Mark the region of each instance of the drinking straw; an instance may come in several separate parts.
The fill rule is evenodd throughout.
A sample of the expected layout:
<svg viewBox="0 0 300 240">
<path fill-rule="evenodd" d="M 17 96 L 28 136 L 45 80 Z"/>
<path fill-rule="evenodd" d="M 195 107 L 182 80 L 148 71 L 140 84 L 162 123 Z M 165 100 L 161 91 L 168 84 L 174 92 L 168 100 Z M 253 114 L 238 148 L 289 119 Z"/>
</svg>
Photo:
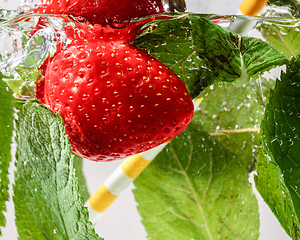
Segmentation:
<svg viewBox="0 0 300 240">
<path fill-rule="evenodd" d="M 117 198 L 121 194 L 141 173 L 151 162 L 164 148 L 168 143 L 168 142 L 160 145 L 156 147 L 141 153 L 125 158 L 120 165 L 106 180 L 101 186 L 88 200 L 85 205 L 88 209 L 89 213 L 89 220 L 94 224 L 101 217 L 103 213 Z M 194 100 L 194 107 L 196 110 L 203 98 L 198 99 Z"/>
<path fill-rule="evenodd" d="M 240 6 L 238 11 L 236 15 L 248 16 L 253 17 L 257 16 L 258 14 L 264 7 L 267 4 L 268 0 L 244 0 Z M 249 18 L 239 18 L 241 19 L 237 19 L 233 22 L 232 22 L 228 28 L 230 31 L 237 33 L 241 35 L 247 35 L 251 29 L 252 30 L 255 27 L 257 20 Z"/>
</svg>

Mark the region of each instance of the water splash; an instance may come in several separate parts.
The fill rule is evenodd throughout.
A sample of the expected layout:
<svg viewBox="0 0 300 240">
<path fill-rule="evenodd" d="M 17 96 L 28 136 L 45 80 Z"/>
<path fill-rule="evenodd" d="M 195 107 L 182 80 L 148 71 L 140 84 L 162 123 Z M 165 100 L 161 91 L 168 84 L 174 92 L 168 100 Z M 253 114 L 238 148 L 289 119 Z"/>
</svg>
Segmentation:
<svg viewBox="0 0 300 240">
<path fill-rule="evenodd" d="M 80 19 L 64 16 L 64 18 L 52 15 L 29 13 L 29 9 L 34 7 L 38 0 L 22 0 L 20 5 L 13 9 L 0 9 L 0 77 L 4 79 L 18 95 L 26 95 L 23 91 L 19 91 L 19 87 L 12 87 L 12 81 L 17 86 L 20 82 L 26 85 L 25 89 L 29 90 L 29 85 L 35 82 L 39 75 L 38 70 L 45 59 L 55 53 L 58 43 L 65 43 L 67 39 L 64 31 L 64 27 L 72 25 L 72 19 L 80 22 Z M 285 13 L 276 14 L 274 12 L 266 14 L 266 18 L 258 17 L 254 19 L 258 21 L 268 22 L 271 24 L 283 24 L 295 27 L 299 25 L 299 21 L 291 17 L 287 18 Z M 212 14 L 206 16 L 212 21 L 225 28 L 232 22 L 245 17 L 238 16 L 221 16 Z M 69 21 L 64 21 L 67 17 Z M 283 14 L 285 18 L 281 18 Z M 124 27 L 118 25 L 117 27 Z M 41 18 L 43 21 L 41 24 Z"/>
<path fill-rule="evenodd" d="M 0 19 L 0 72 L 4 81 L 6 81 L 10 87 L 14 92 L 16 97 L 23 98 L 34 98 L 35 86 L 34 82 L 37 80 L 40 74 L 39 69 L 43 62 L 48 56 L 52 56 L 56 50 L 57 44 L 66 40 L 65 33 L 62 28 L 68 24 L 64 22 L 64 18 L 49 15 L 29 14 L 20 13 L 19 10 L 13 11 L 13 10 L 6 14 L 13 18 L 7 19 Z"/>
</svg>

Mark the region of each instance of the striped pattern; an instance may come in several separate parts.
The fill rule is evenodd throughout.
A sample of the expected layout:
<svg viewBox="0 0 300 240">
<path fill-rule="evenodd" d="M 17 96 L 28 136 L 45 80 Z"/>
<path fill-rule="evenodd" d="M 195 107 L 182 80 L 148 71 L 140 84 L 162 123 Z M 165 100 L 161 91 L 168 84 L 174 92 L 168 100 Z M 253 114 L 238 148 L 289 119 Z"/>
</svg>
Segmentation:
<svg viewBox="0 0 300 240">
<path fill-rule="evenodd" d="M 94 224 L 101 216 L 101 215 L 114 201 L 134 180 L 143 170 L 144 168 L 148 166 L 151 162 L 163 149 L 168 143 L 164 143 L 155 148 L 149 150 L 142 153 L 131 156 L 125 159 L 122 163 L 112 174 L 96 192 L 93 196 L 90 197 L 86 204 L 88 208 L 90 215 L 90 221 Z"/>
</svg>

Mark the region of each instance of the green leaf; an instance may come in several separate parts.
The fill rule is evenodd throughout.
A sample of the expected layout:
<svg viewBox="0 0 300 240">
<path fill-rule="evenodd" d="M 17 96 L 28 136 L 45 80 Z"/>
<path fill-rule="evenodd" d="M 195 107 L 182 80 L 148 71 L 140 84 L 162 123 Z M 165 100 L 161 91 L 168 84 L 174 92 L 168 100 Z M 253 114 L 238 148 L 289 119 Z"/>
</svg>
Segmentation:
<svg viewBox="0 0 300 240">
<path fill-rule="evenodd" d="M 289 60 L 292 56 L 296 57 L 300 50 L 299 47 L 299 42 L 295 40 L 300 38 L 299 20 L 287 22 L 285 23 L 277 21 L 269 21 L 265 20 L 260 22 L 257 28 L 262 34 L 265 39 L 280 52 L 282 52 Z"/>
<path fill-rule="evenodd" d="M 156 21 L 149 26 L 147 31 L 138 38 L 134 44 L 139 48 L 145 50 L 174 71 L 186 84 L 192 98 L 196 97 L 205 88 L 217 80 L 226 81 L 233 81 L 242 77 L 247 78 L 260 72 L 268 70 L 278 65 L 282 65 L 286 63 L 287 59 L 273 47 L 267 43 L 259 39 L 248 37 L 241 37 L 225 29 L 209 20 L 207 16 L 192 14 L 175 14 L 177 18 L 165 20 L 160 20 Z"/>
<path fill-rule="evenodd" d="M 281 53 L 280 53 L 273 47 L 269 43 L 265 42 L 260 39 L 249 37 L 243 37 L 241 41 L 241 45 L 240 52 L 242 56 L 243 62 L 244 67 L 246 70 L 247 75 L 251 76 L 255 76 L 256 74 L 261 73 L 260 74 L 273 68 L 277 66 L 282 66 L 288 62 L 287 58 Z"/>
<path fill-rule="evenodd" d="M 3 214 L 4 211 L 6 211 L 6 201 L 9 200 L 8 186 L 9 184 L 8 171 L 9 165 L 11 161 L 11 152 L 10 154 L 12 140 L 13 124 L 14 103 L 14 99 L 11 92 L 8 89 L 6 83 L 2 79 L 0 73 L 0 134 L 0 190 L 1 188 L 0 197 L 0 226 L 4 227 L 6 223 L 6 220 Z M 0 236 L 2 235 L 0 227 Z"/>
<path fill-rule="evenodd" d="M 203 99 L 198 109 L 194 116 L 194 120 L 200 122 L 209 133 L 215 136 L 224 148 L 238 156 L 243 161 L 244 165 L 249 171 L 253 170 L 257 154 L 256 148 L 260 140 L 259 128 L 265 109 L 264 104 L 264 100 L 269 94 L 269 89 L 275 85 L 275 81 L 271 79 L 262 79 L 251 78 L 248 82 L 244 83 L 242 81 L 233 83 L 222 82 L 218 82 L 203 91 L 200 95 Z"/>
<path fill-rule="evenodd" d="M 192 27 L 189 16 L 185 14 L 184 17 L 171 20 L 161 20 L 156 22 L 150 26 L 148 31 L 135 41 L 134 45 L 141 49 L 146 51 L 175 72 L 181 79 L 185 81 L 188 90 L 192 98 L 197 97 L 201 91 L 215 81 L 216 78 L 211 70 L 207 68 L 204 60 L 199 57 L 193 45 L 193 40 Z"/>
<path fill-rule="evenodd" d="M 269 0 L 268 3 L 269 4 L 274 5 L 271 7 L 275 8 L 277 6 L 284 6 L 288 7 L 290 11 L 293 15 L 294 16 L 299 18 L 300 16 L 300 4 L 299 0 Z"/>
<path fill-rule="evenodd" d="M 76 171 L 76 174 L 78 178 L 79 193 L 80 193 L 84 200 L 85 201 L 87 201 L 89 199 L 90 195 L 88 191 L 88 190 L 85 177 L 83 173 L 83 158 L 78 156 L 79 155 L 75 155 L 74 158 L 74 167 Z"/>
<path fill-rule="evenodd" d="M 15 172 L 14 199 L 16 215 L 16 224 L 20 238 L 21 239 L 76 239 L 80 240 L 101 239 L 95 232 L 88 220 L 88 213 L 78 189 L 78 184 L 75 172 L 73 154 L 70 149 L 68 138 L 65 132 L 65 127 L 60 116 L 35 104 L 26 103 L 18 113 L 16 136 L 17 147 L 16 162 L 17 171 Z"/>
<path fill-rule="evenodd" d="M 257 187 L 260 193 L 277 217 L 289 235 L 295 239 L 300 239 L 299 223 L 300 211 L 300 184 L 299 180 L 300 170 L 300 120 L 300 76 L 299 72 L 300 66 L 300 58 L 292 59 L 287 67 L 286 73 L 282 72 L 280 81 L 278 79 L 274 92 L 272 92 L 261 126 L 263 145 L 264 149 L 263 154 L 257 165 L 258 176 L 256 178 Z M 273 182 L 271 182 L 270 176 L 272 176 Z"/>
<path fill-rule="evenodd" d="M 241 160 L 223 148 L 216 140 L 203 130 L 201 125 L 192 122 L 183 133 L 172 140 L 169 144 L 143 172 L 134 182 L 136 187 L 134 194 L 138 204 L 138 209 L 142 217 L 142 221 L 148 234 L 149 239 L 193 239 L 197 240 L 228 239 L 257 239 L 259 234 L 258 206 L 250 184 L 248 180 L 248 173 L 242 166 Z"/>
<path fill-rule="evenodd" d="M 254 177 L 255 177 L 255 184 L 257 189 L 276 217 L 286 232 L 294 239 L 299 239 L 300 233 L 300 227 L 299 220 L 295 211 L 292 198 L 286 185 L 280 168 L 274 159 L 272 153 L 268 152 L 268 149 L 262 150 L 258 156 L 256 165 L 257 173 Z"/>
</svg>

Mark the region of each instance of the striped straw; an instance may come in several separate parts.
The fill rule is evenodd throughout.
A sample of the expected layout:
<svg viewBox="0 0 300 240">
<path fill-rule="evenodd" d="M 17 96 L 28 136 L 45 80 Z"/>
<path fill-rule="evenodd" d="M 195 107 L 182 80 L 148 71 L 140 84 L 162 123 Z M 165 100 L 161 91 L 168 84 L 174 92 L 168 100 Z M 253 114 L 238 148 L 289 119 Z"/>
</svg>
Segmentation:
<svg viewBox="0 0 300 240">
<path fill-rule="evenodd" d="M 101 186 L 88 200 L 85 205 L 88 209 L 89 213 L 89 219 L 94 225 L 105 211 L 117 198 L 121 194 L 140 174 L 151 162 L 164 148 L 168 143 L 168 142 L 160 145 L 147 151 L 128 157 L 124 160 L 121 164 L 108 178 Z M 203 98 L 198 99 L 194 100 L 194 107 L 196 111 Z"/>
<path fill-rule="evenodd" d="M 244 0 L 240 6 L 238 11 L 236 15 L 253 16 L 251 17 L 257 16 L 257 15 L 264 7 L 267 4 L 268 0 Z M 236 21 L 232 22 L 228 28 L 231 31 L 237 33 L 241 35 L 247 35 L 251 29 L 252 30 L 255 26 L 257 22 L 258 21 L 253 19 L 247 18 L 242 18 L 240 19 L 236 19 Z"/>
</svg>

